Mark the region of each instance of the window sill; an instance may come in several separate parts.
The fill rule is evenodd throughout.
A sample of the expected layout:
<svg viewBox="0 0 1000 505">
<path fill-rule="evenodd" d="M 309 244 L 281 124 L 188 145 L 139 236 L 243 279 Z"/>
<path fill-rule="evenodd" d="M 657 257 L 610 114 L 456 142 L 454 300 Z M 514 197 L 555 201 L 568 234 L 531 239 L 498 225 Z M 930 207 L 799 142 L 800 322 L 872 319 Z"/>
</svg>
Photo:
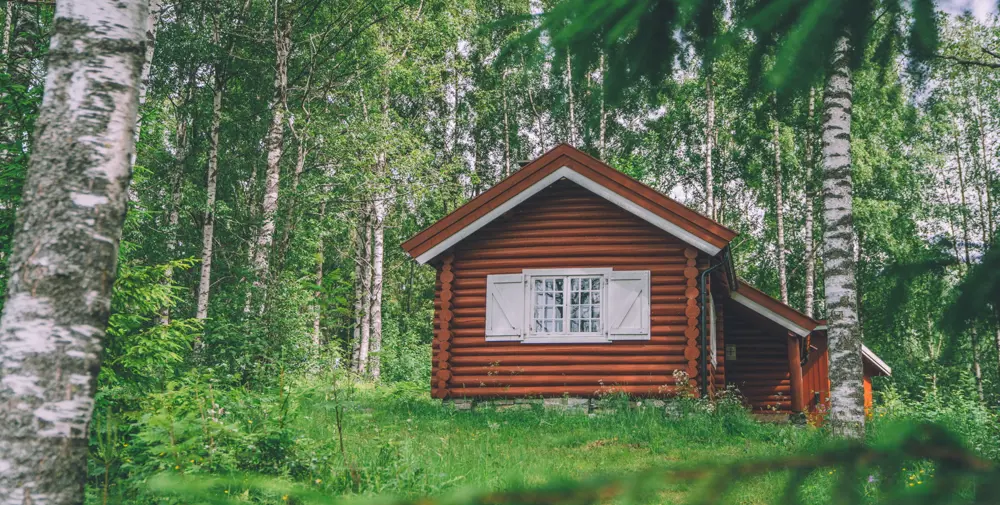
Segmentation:
<svg viewBox="0 0 1000 505">
<path fill-rule="evenodd" d="M 607 336 L 603 335 L 548 335 L 528 336 L 523 339 L 521 343 L 530 344 L 587 344 L 610 343 L 611 341 Z"/>
</svg>

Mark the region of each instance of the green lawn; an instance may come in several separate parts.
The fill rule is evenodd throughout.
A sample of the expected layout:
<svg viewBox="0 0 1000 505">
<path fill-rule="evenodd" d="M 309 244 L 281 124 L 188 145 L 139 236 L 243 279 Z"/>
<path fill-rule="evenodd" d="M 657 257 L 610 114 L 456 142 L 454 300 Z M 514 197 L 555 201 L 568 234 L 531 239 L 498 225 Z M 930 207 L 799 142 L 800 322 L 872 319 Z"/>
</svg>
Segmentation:
<svg viewBox="0 0 1000 505">
<path fill-rule="evenodd" d="M 319 465 L 305 480 L 313 485 L 335 491 L 415 497 L 440 494 L 458 489 L 497 490 L 526 485 L 537 486 L 556 480 L 633 472 L 653 467 L 678 468 L 792 453 L 823 443 L 824 435 L 814 428 L 760 423 L 731 403 L 708 413 L 693 403 L 683 404 L 687 414 L 666 416 L 663 408 L 618 408 L 602 414 L 585 414 L 533 407 L 518 411 L 486 409 L 460 411 L 418 392 L 362 390 L 352 394 L 350 400 L 314 402 L 293 422 L 309 443 L 326 440 L 315 448 L 313 458 L 333 458 L 329 466 Z M 775 475 L 757 479 L 737 489 L 727 501 L 734 503 L 764 503 L 774 498 L 787 476 Z M 699 490 L 701 483 L 681 482 L 668 484 L 658 491 L 662 503 L 674 503 Z M 335 411 L 338 402 L 343 408 L 342 425 L 345 457 L 340 454 Z"/>
</svg>

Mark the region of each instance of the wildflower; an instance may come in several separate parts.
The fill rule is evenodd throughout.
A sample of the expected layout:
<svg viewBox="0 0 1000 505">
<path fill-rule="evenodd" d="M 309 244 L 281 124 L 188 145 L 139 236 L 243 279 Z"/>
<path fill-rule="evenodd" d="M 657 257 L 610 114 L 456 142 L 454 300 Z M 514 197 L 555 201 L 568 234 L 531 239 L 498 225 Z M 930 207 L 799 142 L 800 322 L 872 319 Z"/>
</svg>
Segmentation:
<svg viewBox="0 0 1000 505">
<path fill-rule="evenodd" d="M 180 466 L 179 468 L 179 465 L 175 465 L 175 470 L 179 470 Z"/>
<path fill-rule="evenodd" d="M 225 495 L 226 494 L 229 494 L 229 490 L 227 489 L 228 490 L 224 490 Z"/>
<path fill-rule="evenodd" d="M 908 484 L 910 486 L 908 487 L 912 487 L 914 486 L 914 482 L 913 484 L 912 482 Z"/>
<path fill-rule="evenodd" d="M 282 498 L 283 501 L 288 501 L 288 495 L 283 495 Z"/>
<path fill-rule="evenodd" d="M 874 475 L 869 475 L 868 477 L 868 481 L 869 483 L 873 483 L 877 480 Z"/>
<path fill-rule="evenodd" d="M 125 443 L 124 442 L 123 447 L 128 447 L 128 445 L 129 444 Z"/>
<path fill-rule="evenodd" d="M 253 421 L 252 420 L 248 420 L 249 425 L 250 424 L 253 424 Z"/>
<path fill-rule="evenodd" d="M 320 479 L 316 479 L 315 481 L 315 485 L 316 483 L 317 485 L 322 483 L 322 480 Z"/>
<path fill-rule="evenodd" d="M 917 483 L 918 485 L 923 483 L 921 482 L 923 481 L 918 480 Z"/>
</svg>

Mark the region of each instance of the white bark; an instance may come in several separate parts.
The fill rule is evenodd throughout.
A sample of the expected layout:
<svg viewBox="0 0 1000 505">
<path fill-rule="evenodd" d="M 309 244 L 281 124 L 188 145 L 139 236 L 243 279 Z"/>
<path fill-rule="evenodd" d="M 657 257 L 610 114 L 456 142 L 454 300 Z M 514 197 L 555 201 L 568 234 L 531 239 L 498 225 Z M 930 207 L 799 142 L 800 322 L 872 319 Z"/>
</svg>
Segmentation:
<svg viewBox="0 0 1000 505">
<path fill-rule="evenodd" d="M 203 240 L 196 317 L 200 320 L 207 320 L 210 297 L 214 239 L 214 229 L 218 168 L 219 140 L 223 92 L 223 82 L 218 64 L 214 70 L 213 112 L 211 125 L 206 188 L 206 202 L 202 234 Z"/>
<path fill-rule="evenodd" d="M 804 164 L 806 180 L 805 202 L 806 210 L 804 235 L 805 249 L 805 295 L 804 308 L 806 316 L 813 317 L 815 301 L 815 248 L 813 235 L 814 221 L 814 195 L 813 182 L 814 178 L 813 133 L 813 126 L 815 95 L 815 88 L 811 86 L 809 95 L 808 114 L 805 135 L 805 160 Z"/>
<path fill-rule="evenodd" d="M 705 201 L 705 212 L 708 217 L 715 219 L 714 193 L 713 156 L 715 134 L 715 104 L 711 72 L 706 75 L 705 91 L 706 89 L 706 123 L 704 147 L 704 161 L 705 179 L 704 183 Z"/>
<path fill-rule="evenodd" d="M 834 433 L 843 437 L 860 438 L 864 432 L 864 421 L 861 351 L 861 337 L 856 286 L 856 265 L 854 251 L 855 234 L 853 225 L 851 145 L 852 86 L 849 64 L 849 39 L 843 35 L 836 43 L 824 95 L 824 113 L 822 137 L 823 189 L 823 215 L 825 226 L 823 238 L 823 259 L 830 356 L 831 406 L 829 420 Z"/>
<path fill-rule="evenodd" d="M 145 104 L 146 99 L 150 86 L 150 78 L 153 58 L 154 58 L 157 27 L 162 8 L 162 0 L 149 0 L 149 4 L 144 26 L 145 32 L 145 48 L 142 68 L 140 74 L 140 83 L 138 99 L 138 104 L 140 108 Z M 134 143 L 138 144 L 142 123 L 141 115 L 137 120 Z M 134 168 L 137 153 L 133 152 L 131 163 Z"/>
<path fill-rule="evenodd" d="M 111 299 L 124 214 L 138 104 L 138 91 L 144 40 L 143 27 L 147 9 L 145 1 L 65 0 L 56 5 L 43 100 L 35 134 L 24 199 L 20 208 L 10 264 L 10 279 L 0 329 L 0 505 L 73 505 L 82 503 L 87 464 L 88 430 Z"/>
<path fill-rule="evenodd" d="M 252 266 L 255 273 L 253 284 L 254 289 L 250 296 L 261 293 L 265 285 L 270 266 L 270 254 L 274 236 L 279 195 L 280 175 L 280 163 L 283 152 L 286 98 L 287 94 L 287 66 L 291 43 L 289 22 L 280 23 L 276 12 L 275 21 L 274 40 L 276 55 L 276 67 L 274 83 L 274 96 L 272 100 L 272 120 L 265 141 L 267 152 L 267 163 L 264 194 L 261 206 L 261 214 L 263 221 L 255 242 Z M 248 302 L 247 309 L 251 308 L 252 304 Z"/>
<path fill-rule="evenodd" d="M 788 305 L 788 292 L 784 224 L 783 195 L 783 183 L 781 159 L 780 130 L 780 123 L 777 117 L 777 100 L 775 96 L 774 100 L 775 110 L 775 118 L 773 122 L 773 143 L 775 168 L 775 197 L 777 245 L 777 256 L 780 296 L 782 302 Z"/>
<path fill-rule="evenodd" d="M 510 134 L 507 93 L 505 79 L 501 81 L 503 105 L 504 149 L 504 178 L 510 175 L 512 163 L 511 156 Z"/>
<path fill-rule="evenodd" d="M 0 56 L 2 56 L 4 60 L 4 65 L 6 65 L 6 60 L 9 54 L 10 46 L 10 40 L 12 25 L 13 10 L 14 0 L 7 0 L 5 8 L 4 31 L 2 37 L 2 45 L 0 45 Z"/>
<path fill-rule="evenodd" d="M 371 298 L 372 228 L 370 220 L 371 207 L 365 206 L 359 228 L 356 259 L 356 300 L 355 304 L 356 330 L 357 337 L 355 342 L 354 359 L 354 369 L 360 376 L 367 373 L 368 356 L 371 333 Z"/>
<path fill-rule="evenodd" d="M 566 74 L 565 79 L 568 95 L 568 104 L 569 122 L 568 141 L 571 146 L 577 147 L 577 139 L 575 113 L 575 108 L 572 79 L 572 70 L 570 53 L 567 50 L 566 59 Z"/>
<path fill-rule="evenodd" d="M 372 247 L 370 312 L 371 328 L 368 361 L 368 372 L 371 378 L 377 382 L 380 378 L 381 367 L 380 356 L 382 344 L 382 314 L 385 220 L 387 209 L 387 203 L 381 195 L 373 204 L 372 219 Z"/>
<path fill-rule="evenodd" d="M 605 82 L 605 59 L 603 51 L 599 58 L 599 64 L 601 75 L 601 86 L 599 126 L 599 157 L 603 162 L 606 158 L 606 121 L 607 119 L 605 97 L 606 93 Z"/>
</svg>

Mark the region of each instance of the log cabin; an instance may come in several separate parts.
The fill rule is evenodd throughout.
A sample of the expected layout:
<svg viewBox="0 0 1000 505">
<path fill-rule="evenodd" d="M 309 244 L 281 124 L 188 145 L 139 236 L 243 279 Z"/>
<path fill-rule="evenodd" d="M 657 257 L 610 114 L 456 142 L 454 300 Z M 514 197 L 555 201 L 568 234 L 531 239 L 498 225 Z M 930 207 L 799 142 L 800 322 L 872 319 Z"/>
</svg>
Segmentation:
<svg viewBox="0 0 1000 505">
<path fill-rule="evenodd" d="M 678 380 L 689 381 L 684 388 L 710 397 L 732 384 L 755 412 L 778 414 L 821 412 L 827 407 L 830 388 L 825 325 L 738 279 L 728 247 L 737 233 L 570 146 L 559 145 L 402 244 L 403 249 L 419 263 L 436 267 L 431 392 L 434 398 L 594 397 L 616 391 L 639 397 L 666 397 L 678 392 Z M 891 374 L 891 369 L 868 348 L 862 348 L 866 408 L 871 407 L 871 376 Z"/>
</svg>

